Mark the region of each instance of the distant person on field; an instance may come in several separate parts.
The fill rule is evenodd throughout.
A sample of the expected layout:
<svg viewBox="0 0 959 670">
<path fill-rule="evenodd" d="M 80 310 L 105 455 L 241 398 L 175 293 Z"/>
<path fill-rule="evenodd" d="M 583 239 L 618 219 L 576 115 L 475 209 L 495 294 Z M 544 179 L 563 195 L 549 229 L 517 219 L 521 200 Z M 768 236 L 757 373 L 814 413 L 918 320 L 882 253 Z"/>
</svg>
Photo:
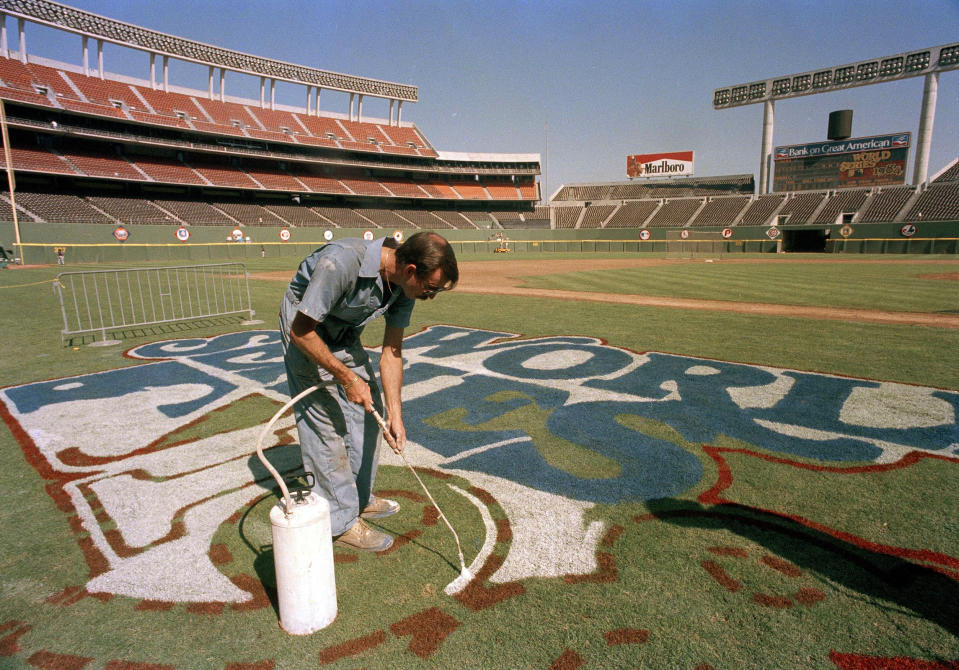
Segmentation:
<svg viewBox="0 0 959 670">
<path fill-rule="evenodd" d="M 314 385 L 323 385 L 294 406 L 304 470 L 314 475 L 313 491 L 329 501 L 334 544 L 366 551 L 383 551 L 391 546 L 394 538 L 367 525 L 362 519 L 386 517 L 399 511 L 399 503 L 372 495 L 377 466 L 381 431 L 369 411 L 375 408 L 382 413 L 383 405 L 377 378 L 359 337 L 368 322 L 382 315 L 386 322 L 379 368 L 387 413 L 387 441 L 397 454 L 404 448 L 406 437 L 401 404 L 403 334 L 417 299 L 430 300 L 439 292 L 452 289 L 458 281 L 457 263 L 450 243 L 434 232 L 419 232 L 400 245 L 390 236 L 373 241 L 347 238 L 324 245 L 307 257 L 300 265 L 285 294 L 280 312 L 280 326 L 287 376 L 291 397 Z"/>
<path fill-rule="evenodd" d="M 56 248 L 57 265 L 64 265 L 64 261 L 65 253 L 64 248 L 60 247 Z"/>
</svg>

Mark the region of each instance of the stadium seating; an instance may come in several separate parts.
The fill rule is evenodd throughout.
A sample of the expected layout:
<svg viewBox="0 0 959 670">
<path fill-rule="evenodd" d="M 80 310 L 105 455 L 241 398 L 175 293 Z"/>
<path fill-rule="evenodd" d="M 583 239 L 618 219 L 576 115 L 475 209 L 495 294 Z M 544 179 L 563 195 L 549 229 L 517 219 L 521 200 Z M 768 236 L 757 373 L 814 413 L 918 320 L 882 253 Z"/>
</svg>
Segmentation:
<svg viewBox="0 0 959 670">
<path fill-rule="evenodd" d="M 207 202 L 203 201 L 175 200 L 166 200 L 158 199 L 154 201 L 159 207 L 172 213 L 179 219 L 188 225 L 237 225 L 238 221 L 230 217 L 226 213 Z"/>
<path fill-rule="evenodd" d="M 787 199 L 783 206 L 777 214 L 780 221 L 790 225 L 804 224 L 809 222 L 819 206 L 821 205 L 826 197 L 826 192 L 808 192 L 795 194 L 793 197 Z M 781 217 L 789 217 L 784 219 Z"/>
<path fill-rule="evenodd" d="M 815 217 L 814 223 L 831 224 L 835 224 L 842 213 L 851 213 L 853 214 L 859 210 L 865 202 L 868 196 L 868 190 L 860 190 L 837 191 L 829 197 L 819 212 Z"/>
<path fill-rule="evenodd" d="M 732 226 L 737 222 L 739 216 L 750 202 L 750 198 L 746 196 L 712 197 L 697 215 L 690 225 L 695 226 Z"/>
<path fill-rule="evenodd" d="M 607 222 L 606 228 L 639 228 L 643 226 L 645 221 L 660 207 L 662 201 L 656 200 L 639 200 L 625 203 L 617 209 Z"/>
<path fill-rule="evenodd" d="M 662 207 L 658 209 L 646 225 L 650 227 L 684 227 L 690 219 L 704 204 L 704 200 L 700 198 L 682 198 L 665 202 Z"/>
<path fill-rule="evenodd" d="M 913 187 L 906 186 L 902 187 L 883 188 L 878 194 L 874 194 L 857 220 L 864 223 L 895 221 L 899 212 L 908 202 L 915 192 Z"/>
<path fill-rule="evenodd" d="M 766 194 L 760 196 L 751 202 L 745 211 L 741 214 L 739 223 L 742 225 L 766 225 L 773 222 L 773 217 L 786 200 L 788 194 Z"/>
<path fill-rule="evenodd" d="M 553 217 L 556 229 L 571 229 L 575 228 L 583 211 L 583 206 L 553 206 Z"/>
<path fill-rule="evenodd" d="M 185 223 L 173 214 L 164 210 L 152 202 L 141 198 L 120 196 L 91 196 L 87 198 L 88 202 L 118 221 L 127 224 L 180 224 Z"/>
<path fill-rule="evenodd" d="M 934 182 L 921 193 L 909 209 L 904 218 L 912 222 L 959 220 L 959 182 Z"/>
<path fill-rule="evenodd" d="M 601 228 L 603 223 L 612 213 L 616 209 L 616 205 L 598 205 L 594 206 L 586 207 L 580 224 L 580 228 Z"/>
</svg>

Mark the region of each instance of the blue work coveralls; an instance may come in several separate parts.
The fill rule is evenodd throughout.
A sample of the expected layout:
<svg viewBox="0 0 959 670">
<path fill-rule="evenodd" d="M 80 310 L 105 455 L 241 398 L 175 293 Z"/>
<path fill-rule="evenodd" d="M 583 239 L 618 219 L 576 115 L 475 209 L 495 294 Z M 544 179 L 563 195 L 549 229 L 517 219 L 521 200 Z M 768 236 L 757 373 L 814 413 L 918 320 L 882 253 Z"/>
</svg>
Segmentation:
<svg viewBox="0 0 959 670">
<path fill-rule="evenodd" d="M 280 326 L 287 377 L 291 397 L 316 384 L 324 385 L 296 404 L 294 408 L 304 469 L 315 476 L 314 491 L 329 501 L 332 535 L 341 535 L 353 525 L 370 499 L 377 469 L 380 432 L 375 420 L 362 406 L 348 400 L 345 391 L 327 371 L 309 360 L 290 339 L 290 328 L 298 311 L 318 322 L 316 331 L 335 357 L 368 383 L 378 412 L 383 413 L 379 386 L 367 353 L 360 342 L 360 335 L 367 322 L 385 314 L 387 326 L 407 328 L 415 301 L 396 286 L 389 293 L 379 273 L 384 238 L 369 242 L 359 239 L 347 238 L 332 242 L 316 250 L 301 263 L 285 294 L 280 312 Z"/>
</svg>

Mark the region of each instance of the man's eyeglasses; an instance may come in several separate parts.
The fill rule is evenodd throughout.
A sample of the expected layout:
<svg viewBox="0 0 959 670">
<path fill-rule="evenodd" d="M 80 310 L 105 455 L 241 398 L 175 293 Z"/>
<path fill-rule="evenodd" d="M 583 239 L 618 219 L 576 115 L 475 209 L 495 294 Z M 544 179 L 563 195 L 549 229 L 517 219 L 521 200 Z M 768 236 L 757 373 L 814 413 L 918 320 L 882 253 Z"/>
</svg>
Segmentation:
<svg viewBox="0 0 959 670">
<path fill-rule="evenodd" d="M 429 284 L 428 283 L 421 294 L 422 297 L 430 297 L 442 292 L 450 290 L 449 287 L 444 287 L 434 286 Z"/>
</svg>

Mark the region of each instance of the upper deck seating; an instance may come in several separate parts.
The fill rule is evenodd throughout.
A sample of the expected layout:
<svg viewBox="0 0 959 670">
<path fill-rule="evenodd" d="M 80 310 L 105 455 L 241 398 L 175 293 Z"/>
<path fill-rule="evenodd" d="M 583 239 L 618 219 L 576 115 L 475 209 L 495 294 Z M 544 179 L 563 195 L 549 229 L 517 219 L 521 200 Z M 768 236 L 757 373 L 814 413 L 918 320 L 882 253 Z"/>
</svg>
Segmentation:
<svg viewBox="0 0 959 670">
<path fill-rule="evenodd" d="M 338 227 L 353 228 L 380 228 L 375 223 L 363 217 L 348 207 L 322 207 L 316 206 L 312 208 L 325 218 L 329 220 Z"/>
<path fill-rule="evenodd" d="M 177 159 L 157 156 L 131 155 L 127 157 L 156 182 L 201 185 L 206 183 L 200 175 Z"/>
<path fill-rule="evenodd" d="M 255 182 L 244 172 L 231 165 L 229 160 L 206 156 L 195 155 L 189 159 L 188 166 L 201 175 L 213 185 L 235 187 L 249 189 L 260 189 L 259 185 Z"/>
<path fill-rule="evenodd" d="M 85 174 L 89 176 L 103 177 L 137 181 L 148 181 L 147 177 L 133 166 L 128 160 L 114 152 L 110 146 L 96 147 L 86 143 L 63 143 L 60 148 L 61 155 Z"/>
<path fill-rule="evenodd" d="M 933 183 L 939 183 L 959 180 L 959 159 L 955 159 L 941 174 L 937 176 Z"/>
<path fill-rule="evenodd" d="M 399 178 L 389 178 L 381 176 L 376 180 L 392 194 L 398 197 L 423 198 L 428 198 L 429 194 L 421 188 L 411 181 Z"/>
<path fill-rule="evenodd" d="M 36 144 L 30 145 L 18 140 L 15 145 L 11 147 L 11 157 L 15 173 L 22 171 L 32 171 L 46 173 L 74 175 L 80 174 L 71 164 L 60 156 Z M 4 154 L 0 150 L 0 168 L 5 169 L 6 165 Z"/>
<path fill-rule="evenodd" d="M 475 181 L 459 180 L 450 180 L 449 184 L 458 195 L 463 199 L 480 199 L 484 200 L 491 198 L 481 183 Z"/>
<path fill-rule="evenodd" d="M 515 184 L 510 182 L 500 183 L 484 180 L 484 185 L 492 198 L 499 200 L 516 200 L 520 199 L 520 195 Z"/>
<path fill-rule="evenodd" d="M 392 195 L 379 183 L 371 179 L 345 178 L 341 178 L 339 181 L 357 195 L 366 195 L 386 197 Z"/>
</svg>

